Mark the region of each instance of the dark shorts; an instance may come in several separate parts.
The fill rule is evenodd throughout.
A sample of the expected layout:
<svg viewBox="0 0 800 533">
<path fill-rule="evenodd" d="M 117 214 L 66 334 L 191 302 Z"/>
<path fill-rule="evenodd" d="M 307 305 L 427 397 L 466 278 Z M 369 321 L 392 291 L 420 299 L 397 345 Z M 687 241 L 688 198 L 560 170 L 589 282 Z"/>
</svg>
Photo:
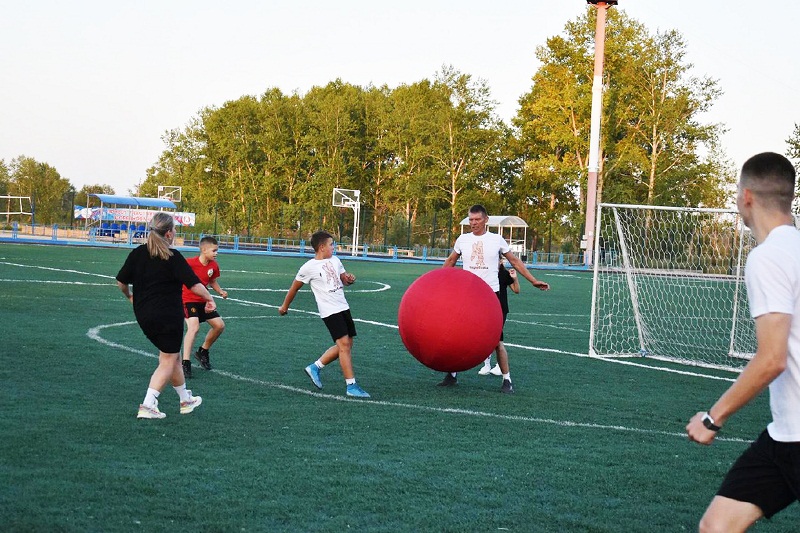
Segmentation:
<svg viewBox="0 0 800 533">
<path fill-rule="evenodd" d="M 744 502 L 752 503 L 760 508 L 768 519 L 800 498 L 800 442 L 780 442 L 773 440 L 765 430 L 737 460 L 727 474 L 717 494 L 721 496 Z"/>
<path fill-rule="evenodd" d="M 346 336 L 353 337 L 357 335 L 354 322 L 349 309 L 336 313 L 322 319 L 329 331 L 332 339 L 334 342 L 339 339 Z"/>
<path fill-rule="evenodd" d="M 504 329 L 504 327 L 508 313 L 507 311 L 503 311 L 503 327 Z M 503 329 L 502 329 L 501 328 L 501 333 L 500 341 L 501 343 L 504 339 L 504 334 Z M 501 302 L 503 301 L 502 300 L 500 296 L 500 292 L 495 292 L 496 295 Z M 501 304 L 501 310 L 502 308 L 502 303 Z"/>
<path fill-rule="evenodd" d="M 185 318 L 198 318 L 201 323 L 211 319 L 220 317 L 219 313 L 215 310 L 210 313 L 205 313 L 205 302 L 188 302 L 184 304 L 184 314 Z"/>
<path fill-rule="evenodd" d="M 184 330 L 184 326 L 183 319 L 178 316 L 177 318 L 165 319 L 158 317 L 137 320 L 145 336 L 162 352 L 171 354 L 180 352 Z"/>
</svg>

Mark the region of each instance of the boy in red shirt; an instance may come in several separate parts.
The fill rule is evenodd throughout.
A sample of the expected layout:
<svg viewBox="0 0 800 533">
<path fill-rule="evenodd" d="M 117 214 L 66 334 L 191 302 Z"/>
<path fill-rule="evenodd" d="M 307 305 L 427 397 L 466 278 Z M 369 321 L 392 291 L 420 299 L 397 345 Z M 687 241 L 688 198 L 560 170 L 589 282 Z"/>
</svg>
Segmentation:
<svg viewBox="0 0 800 533">
<path fill-rule="evenodd" d="M 208 314 L 204 308 L 205 302 L 184 287 L 182 295 L 185 320 L 187 328 L 183 344 L 183 358 L 182 362 L 185 378 L 192 378 L 191 359 L 191 353 L 201 322 L 207 322 L 211 328 L 208 332 L 202 345 L 197 349 L 195 356 L 205 370 L 211 370 L 210 357 L 210 348 L 223 332 L 225 328 L 225 323 L 216 310 Z M 220 275 L 219 264 L 215 261 L 219 247 L 215 238 L 207 236 L 201 239 L 199 244 L 200 252 L 199 256 L 187 259 L 189 265 L 204 286 L 212 288 L 225 299 L 228 295 L 227 291 L 221 288 L 217 280 Z"/>
</svg>

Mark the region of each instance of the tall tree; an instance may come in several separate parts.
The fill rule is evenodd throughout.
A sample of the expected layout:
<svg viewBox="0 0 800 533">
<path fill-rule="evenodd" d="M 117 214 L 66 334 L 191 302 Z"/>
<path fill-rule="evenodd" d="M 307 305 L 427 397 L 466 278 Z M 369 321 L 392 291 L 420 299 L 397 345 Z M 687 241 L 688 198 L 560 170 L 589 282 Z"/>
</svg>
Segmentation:
<svg viewBox="0 0 800 533">
<path fill-rule="evenodd" d="M 600 164 L 598 195 L 600 201 L 691 206 L 719 206 L 723 202 L 725 189 L 733 179 L 730 165 L 718 145 L 723 128 L 720 124 L 703 124 L 700 119 L 720 93 L 716 80 L 689 76 L 692 65 L 685 62 L 686 45 L 680 35 L 673 31 L 652 34 L 642 25 L 618 9 L 608 12 Z M 593 48 L 596 11 L 590 8 L 584 15 L 566 25 L 563 35 L 551 38 L 536 51 L 542 66 L 534 76 L 532 90 L 521 98 L 521 108 L 514 122 L 519 129 L 524 181 L 530 186 L 525 201 L 540 211 L 539 221 L 565 216 L 573 233 L 580 227 L 584 212 L 590 125 Z"/>
<path fill-rule="evenodd" d="M 0 158 L 0 195 L 9 195 L 9 190 L 11 179 L 10 171 L 4 160 Z"/>
<path fill-rule="evenodd" d="M 484 80 L 473 80 L 471 75 L 462 73 L 449 66 L 443 68 L 437 76 L 437 84 L 446 91 L 450 105 L 430 110 L 438 127 L 438 142 L 434 144 L 433 159 L 440 172 L 438 178 L 431 183 L 437 198 L 440 194 L 442 199 L 449 207 L 454 221 L 471 199 L 462 200 L 462 194 L 469 192 L 477 193 L 488 188 L 488 184 L 482 181 L 487 167 L 491 167 L 503 138 L 501 123 L 494 112 L 496 104 L 491 98 L 490 88 Z"/>
<path fill-rule="evenodd" d="M 61 177 L 55 168 L 46 163 L 39 162 L 32 158 L 22 155 L 12 161 L 10 166 L 11 174 L 11 181 L 8 194 L 15 196 L 27 196 L 31 198 L 36 224 L 49 224 L 62 222 L 66 219 L 71 219 L 70 205 L 65 205 L 65 200 L 73 189 L 69 181 Z"/>
<path fill-rule="evenodd" d="M 116 194 L 112 186 L 105 184 L 93 184 L 91 185 L 84 185 L 81 189 L 76 192 L 74 200 L 77 203 L 87 207 L 93 203 L 97 205 L 100 202 L 96 199 L 92 200 L 90 195 L 95 194 Z"/>
<path fill-rule="evenodd" d="M 796 170 L 800 175 L 800 123 L 795 123 L 792 135 L 786 140 L 787 146 L 787 157 L 793 160 L 793 163 Z M 798 181 L 797 186 L 798 195 L 800 193 L 800 181 Z"/>
</svg>

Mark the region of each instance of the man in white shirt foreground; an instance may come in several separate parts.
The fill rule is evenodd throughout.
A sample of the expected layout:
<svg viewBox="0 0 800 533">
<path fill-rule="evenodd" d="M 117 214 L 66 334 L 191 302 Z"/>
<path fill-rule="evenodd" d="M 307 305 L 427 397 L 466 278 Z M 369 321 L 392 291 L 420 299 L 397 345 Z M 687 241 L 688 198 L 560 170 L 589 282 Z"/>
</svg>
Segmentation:
<svg viewBox="0 0 800 533">
<path fill-rule="evenodd" d="M 707 445 L 711 443 L 727 419 L 758 395 L 764 388 L 769 387 L 772 421 L 754 443 L 734 463 L 701 520 L 700 531 L 743 531 L 763 516 L 769 518 L 800 498 L 800 233 L 795 228 L 791 208 L 795 187 L 795 169 L 785 157 L 774 153 L 764 153 L 751 157 L 743 166 L 738 186 L 737 206 L 745 225 L 750 229 L 758 244 L 748 255 L 745 274 L 750 311 L 755 320 L 757 351 L 738 378 L 707 412 L 697 412 L 685 427 L 690 440 Z"/>
</svg>

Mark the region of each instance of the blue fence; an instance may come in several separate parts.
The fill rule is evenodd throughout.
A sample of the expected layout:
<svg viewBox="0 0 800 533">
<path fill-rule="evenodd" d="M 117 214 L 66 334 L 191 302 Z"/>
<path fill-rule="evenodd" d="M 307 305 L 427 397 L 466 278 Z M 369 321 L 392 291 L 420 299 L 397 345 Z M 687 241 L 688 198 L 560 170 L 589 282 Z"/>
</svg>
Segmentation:
<svg viewBox="0 0 800 533">
<path fill-rule="evenodd" d="M 118 247 L 130 247 L 145 243 L 146 231 L 145 226 L 108 224 L 90 228 L 61 227 L 56 224 L 51 226 L 33 225 L 21 225 L 15 222 L 8 228 L 0 229 L 0 242 L 5 242 Z M 443 262 L 450 253 L 450 249 L 421 246 L 404 247 L 395 245 L 375 245 L 367 243 L 360 244 L 354 254 L 350 245 L 339 243 L 336 248 L 337 255 L 356 259 L 382 261 L 426 263 Z M 252 237 L 237 235 L 222 234 L 213 236 L 218 242 L 222 253 L 264 254 L 293 256 L 313 256 L 313 250 L 305 240 L 298 240 L 268 237 Z M 521 258 L 528 268 L 542 268 L 587 270 L 582 254 L 548 253 L 529 249 Z M 201 238 L 208 234 L 180 233 L 176 237 L 176 247 L 180 249 L 193 249 L 197 247 Z"/>
</svg>

